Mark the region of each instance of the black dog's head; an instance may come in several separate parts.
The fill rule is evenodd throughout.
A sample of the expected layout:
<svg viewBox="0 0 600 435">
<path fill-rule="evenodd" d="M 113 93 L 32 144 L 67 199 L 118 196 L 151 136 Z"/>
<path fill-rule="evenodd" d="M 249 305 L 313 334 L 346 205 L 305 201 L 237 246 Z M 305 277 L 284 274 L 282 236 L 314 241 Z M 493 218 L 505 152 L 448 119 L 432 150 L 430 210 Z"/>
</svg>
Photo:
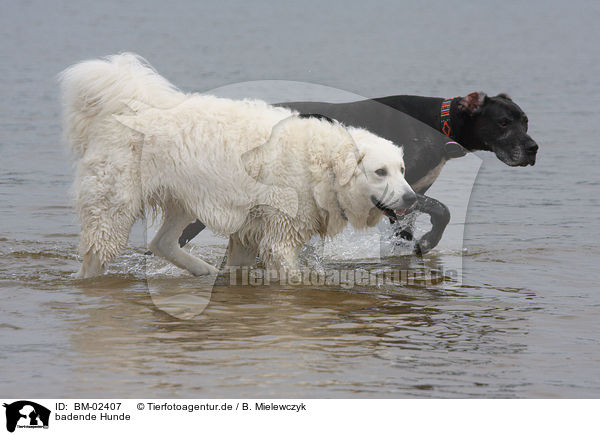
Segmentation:
<svg viewBox="0 0 600 435">
<path fill-rule="evenodd" d="M 481 92 L 474 92 L 461 99 L 458 104 L 458 111 L 466 116 L 464 132 L 465 136 L 463 145 L 470 150 L 486 150 L 493 151 L 500 160 L 510 166 L 526 166 L 535 164 L 538 145 L 527 133 L 528 127 L 528 118 L 518 105 L 505 94 L 500 94 L 494 97 L 489 97 Z"/>
</svg>

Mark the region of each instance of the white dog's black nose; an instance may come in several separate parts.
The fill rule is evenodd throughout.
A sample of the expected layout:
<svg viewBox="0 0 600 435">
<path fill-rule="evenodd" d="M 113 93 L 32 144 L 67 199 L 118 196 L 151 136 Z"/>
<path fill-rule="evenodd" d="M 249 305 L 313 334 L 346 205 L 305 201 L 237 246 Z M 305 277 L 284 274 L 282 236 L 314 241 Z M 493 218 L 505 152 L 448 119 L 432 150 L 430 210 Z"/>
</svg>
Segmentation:
<svg viewBox="0 0 600 435">
<path fill-rule="evenodd" d="M 410 207 L 411 206 L 416 202 L 417 198 L 416 194 L 415 193 L 411 191 L 412 192 L 408 192 L 403 195 L 402 199 L 406 208 Z"/>
</svg>

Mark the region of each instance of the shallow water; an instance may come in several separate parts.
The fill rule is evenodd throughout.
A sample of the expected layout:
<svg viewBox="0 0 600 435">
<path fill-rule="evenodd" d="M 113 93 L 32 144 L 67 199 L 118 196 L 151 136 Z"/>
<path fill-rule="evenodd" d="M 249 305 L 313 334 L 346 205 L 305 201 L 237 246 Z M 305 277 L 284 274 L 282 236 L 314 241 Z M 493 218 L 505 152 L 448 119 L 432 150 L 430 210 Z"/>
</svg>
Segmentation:
<svg viewBox="0 0 600 435">
<path fill-rule="evenodd" d="M 0 389 L 6 397 L 594 397 L 600 396 L 600 335 L 597 269 L 600 250 L 597 108 L 600 104 L 598 5 L 571 1 L 567 10 L 541 2 L 497 11 L 494 6 L 404 6 L 382 3 L 375 9 L 357 4 L 343 8 L 306 3 L 293 9 L 283 5 L 221 6 L 216 3 L 167 5 L 157 1 L 124 7 L 118 2 L 47 3 L 34 1 L 9 4 L 0 18 L 1 53 L 0 166 Z M 462 233 L 464 219 L 457 209 L 440 247 L 424 258 L 394 257 L 376 261 L 367 253 L 371 239 L 346 232 L 332 245 L 339 258 L 317 257 L 319 267 L 384 271 L 399 267 L 418 272 L 454 268 L 459 274 L 438 282 L 343 287 L 301 285 L 233 286 L 219 280 L 206 309 L 190 321 L 174 317 L 157 307 L 151 291 L 162 284 L 194 285 L 193 278 L 145 257 L 144 223 L 135 226 L 128 250 L 97 280 L 75 280 L 70 275 L 78 269 L 77 243 L 78 225 L 67 194 L 73 177 L 70 162 L 60 143 L 59 107 L 55 74 L 77 60 L 127 50 L 142 54 L 169 79 L 186 90 L 206 90 L 252 80 L 279 79 L 320 84 L 367 96 L 403 93 L 450 96 L 481 90 L 510 93 L 530 117 L 530 133 L 541 146 L 535 167 L 509 169 L 489 153 L 477 153 L 483 162 L 469 200 L 463 243 L 452 242 Z M 452 161 L 430 194 L 452 205 L 463 166 Z M 223 241 L 201 239 L 193 249 L 218 263 Z"/>
</svg>

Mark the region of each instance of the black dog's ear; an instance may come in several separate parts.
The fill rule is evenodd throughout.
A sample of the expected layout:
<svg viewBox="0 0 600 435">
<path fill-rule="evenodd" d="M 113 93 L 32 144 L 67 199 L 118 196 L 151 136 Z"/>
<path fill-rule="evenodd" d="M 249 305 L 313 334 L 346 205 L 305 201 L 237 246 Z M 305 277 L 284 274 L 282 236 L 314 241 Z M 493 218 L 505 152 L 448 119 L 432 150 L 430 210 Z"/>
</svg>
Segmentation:
<svg viewBox="0 0 600 435">
<path fill-rule="evenodd" d="M 464 97 L 461 99 L 458 105 L 459 109 L 468 113 L 472 115 L 476 114 L 481 111 L 487 96 L 484 92 L 473 92 Z"/>
<path fill-rule="evenodd" d="M 301 118 L 315 118 L 321 120 L 325 120 L 333 124 L 334 124 L 334 120 L 333 119 L 321 114 L 314 113 L 310 113 L 308 114 L 299 114 L 298 117 Z"/>
<path fill-rule="evenodd" d="M 512 101 L 512 100 L 508 95 L 504 93 L 501 93 L 497 95 L 497 97 L 502 98 L 507 100 Z"/>
</svg>

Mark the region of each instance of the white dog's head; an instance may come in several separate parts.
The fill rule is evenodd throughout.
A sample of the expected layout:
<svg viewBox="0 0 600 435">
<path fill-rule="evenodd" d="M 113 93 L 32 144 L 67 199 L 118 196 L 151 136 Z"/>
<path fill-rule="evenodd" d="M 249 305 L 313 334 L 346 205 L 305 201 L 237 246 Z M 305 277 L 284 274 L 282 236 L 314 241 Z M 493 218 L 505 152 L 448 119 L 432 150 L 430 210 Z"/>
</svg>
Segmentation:
<svg viewBox="0 0 600 435">
<path fill-rule="evenodd" d="M 348 222 L 356 228 L 360 229 L 376 225 L 384 215 L 396 219 L 415 203 L 417 197 L 404 178 L 405 168 L 402 149 L 391 142 L 363 129 L 345 126 L 325 116 L 316 114 L 308 114 L 295 117 L 279 125 L 276 136 L 282 138 L 284 144 L 288 143 L 290 137 L 307 144 L 307 151 L 313 182 L 313 197 L 318 207 L 325 211 L 324 227 L 319 230 L 321 234 L 332 236 L 340 232 Z"/>
<path fill-rule="evenodd" d="M 394 219 L 400 216 L 416 202 L 416 195 L 406 181 L 404 177 L 405 168 L 402 148 L 395 145 L 390 141 L 377 136 L 365 130 L 356 128 L 347 128 L 357 148 L 358 156 L 354 164 L 351 160 L 340 164 L 348 170 L 353 168 L 352 176 L 348 179 L 347 183 L 341 185 L 338 193 L 340 204 L 351 224 L 358 228 L 376 225 L 382 216 L 386 215 Z"/>
</svg>

